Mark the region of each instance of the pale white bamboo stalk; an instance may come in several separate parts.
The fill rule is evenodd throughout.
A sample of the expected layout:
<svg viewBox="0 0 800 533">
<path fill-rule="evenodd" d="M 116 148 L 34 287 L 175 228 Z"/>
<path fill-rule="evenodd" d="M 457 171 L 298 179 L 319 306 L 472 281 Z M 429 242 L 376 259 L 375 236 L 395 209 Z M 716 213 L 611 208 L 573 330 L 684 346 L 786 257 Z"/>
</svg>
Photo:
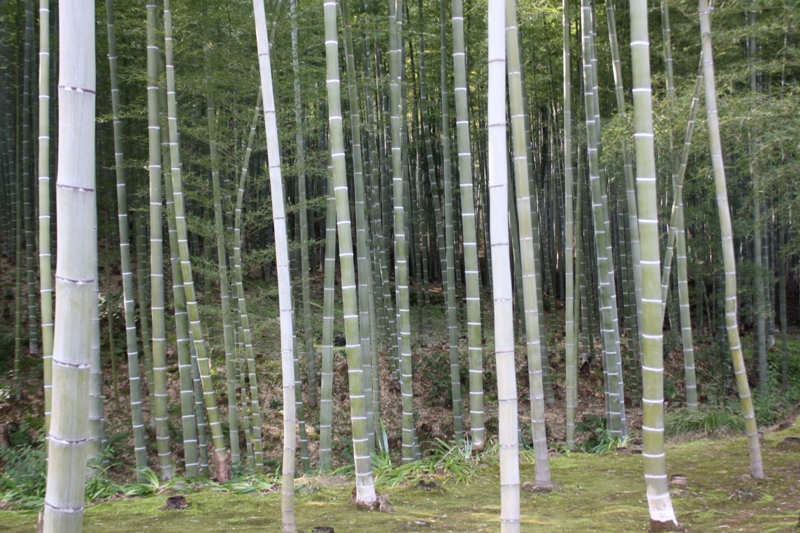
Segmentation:
<svg viewBox="0 0 800 533">
<path fill-rule="evenodd" d="M 95 183 L 95 2 L 88 0 L 63 0 L 59 7 L 59 34 L 60 72 L 58 93 L 59 105 L 59 138 L 57 196 L 57 234 L 62 240 L 57 249 L 56 289 L 58 294 L 54 334 L 52 403 L 47 483 L 43 516 L 45 533 L 80 533 L 82 526 L 88 433 L 89 385 L 91 330 L 91 311 L 93 295 L 95 246 L 91 237 L 96 206 Z"/>
<path fill-rule="evenodd" d="M 284 448 L 282 474 L 282 526 L 284 533 L 292 533 L 296 531 L 294 511 L 294 484 L 296 437 L 295 386 L 293 351 L 293 318 L 290 271 L 280 153 L 268 38 L 265 12 L 263 0 L 253 0 L 254 13 L 265 121 L 275 240 L 276 265 L 279 295 L 284 419 Z"/>
<path fill-rule="evenodd" d="M 519 461 L 518 452 L 518 413 L 513 322 L 513 299 L 511 279 L 508 215 L 508 181 L 506 107 L 505 2 L 490 2 L 488 9 L 488 149 L 490 221 L 493 279 L 493 288 L 495 335 L 495 352 L 497 367 L 501 509 L 501 533 L 518 533 L 520 529 Z"/>
</svg>

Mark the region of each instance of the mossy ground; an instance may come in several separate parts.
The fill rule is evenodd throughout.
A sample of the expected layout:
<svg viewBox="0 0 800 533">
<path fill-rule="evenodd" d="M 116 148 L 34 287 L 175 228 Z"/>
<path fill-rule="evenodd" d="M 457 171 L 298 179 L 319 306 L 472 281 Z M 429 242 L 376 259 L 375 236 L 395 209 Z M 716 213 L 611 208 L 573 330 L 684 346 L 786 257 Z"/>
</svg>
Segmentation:
<svg viewBox="0 0 800 533">
<path fill-rule="evenodd" d="M 758 481 L 749 478 L 747 445 L 743 438 L 709 439 L 673 444 L 667 447 L 668 472 L 687 476 L 688 487 L 672 499 L 679 521 L 691 532 L 726 531 L 772 533 L 797 531 L 800 508 L 800 448 L 778 446 L 787 437 L 800 437 L 800 425 L 766 435 L 761 445 L 766 479 Z M 310 531 L 317 526 L 330 526 L 338 532 L 497 532 L 499 517 L 499 473 L 496 467 L 485 467 L 470 484 L 441 483 L 442 490 L 426 492 L 411 485 L 378 488 L 395 507 L 392 513 L 363 512 L 350 503 L 353 480 L 337 477 L 304 478 L 297 481 L 296 510 L 298 529 Z M 551 457 L 552 476 L 562 487 L 550 494 L 521 493 L 523 532 L 567 533 L 597 531 L 621 533 L 647 531 L 648 517 L 640 456 L 623 450 L 600 455 L 564 454 Z M 244 495 L 207 491 L 185 494 L 190 506 L 184 511 L 165 511 L 166 494 L 145 498 L 130 498 L 87 506 L 83 531 L 124 533 L 186 531 L 194 533 L 229 531 L 280 531 L 280 492 Z M 5 511 L 0 514 L 0 531 L 10 533 L 34 531 L 37 515 Z M 752 502 L 730 497 L 731 493 L 742 488 L 758 491 L 762 498 Z M 522 481 L 533 478 L 533 464 L 522 464 Z M 414 521 L 428 522 L 428 527 Z"/>
</svg>

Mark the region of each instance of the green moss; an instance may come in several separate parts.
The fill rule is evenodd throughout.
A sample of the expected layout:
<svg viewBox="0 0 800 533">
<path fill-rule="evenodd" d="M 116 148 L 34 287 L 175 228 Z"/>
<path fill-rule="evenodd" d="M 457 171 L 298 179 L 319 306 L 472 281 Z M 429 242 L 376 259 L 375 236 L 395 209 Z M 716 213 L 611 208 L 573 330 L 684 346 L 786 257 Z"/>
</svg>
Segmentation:
<svg viewBox="0 0 800 533">
<path fill-rule="evenodd" d="M 685 474 L 688 484 L 685 494 L 672 500 L 679 520 L 691 531 L 701 532 L 717 530 L 722 526 L 745 533 L 792 531 L 800 511 L 800 451 L 776 446 L 788 436 L 800 436 L 800 426 L 767 435 L 762 448 L 766 480 L 754 481 L 748 477 L 748 455 L 744 438 L 705 440 L 670 445 L 667 449 L 668 472 Z M 499 527 L 499 473 L 496 467 L 482 469 L 470 485 L 445 483 L 440 491 L 427 492 L 410 486 L 382 487 L 395 509 L 393 513 L 373 513 L 359 510 L 350 504 L 352 481 L 339 478 L 299 479 L 296 502 L 298 528 L 309 532 L 315 526 L 331 526 L 338 532 L 378 533 L 440 531 L 465 532 L 495 532 Z M 640 455 L 612 451 L 602 455 L 578 454 L 562 455 L 551 458 L 552 478 L 561 484 L 560 490 L 545 494 L 521 493 L 523 532 L 581 533 L 591 531 L 639 532 L 647 529 L 648 519 Z M 149 498 L 122 499 L 88 506 L 85 517 L 84 532 L 155 533 L 189 529 L 192 533 L 227 531 L 280 532 L 280 493 L 234 494 L 210 491 L 185 494 L 190 506 L 184 511 L 164 510 L 165 494 Z M 35 530 L 36 514 L 0 512 L 0 532 L 19 533 Z M 730 493 L 740 488 L 749 488 L 763 495 L 756 503 L 730 499 Z M 521 481 L 533 480 L 534 465 L 521 465 Z M 419 519 L 429 523 L 430 528 L 414 524 Z"/>
</svg>

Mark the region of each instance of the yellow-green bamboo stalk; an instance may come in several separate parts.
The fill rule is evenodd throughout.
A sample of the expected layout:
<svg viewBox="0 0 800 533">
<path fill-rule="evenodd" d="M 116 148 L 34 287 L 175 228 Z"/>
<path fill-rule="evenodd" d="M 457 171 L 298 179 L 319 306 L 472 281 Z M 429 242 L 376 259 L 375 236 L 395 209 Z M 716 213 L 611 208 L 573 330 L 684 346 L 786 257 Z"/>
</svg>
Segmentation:
<svg viewBox="0 0 800 533">
<path fill-rule="evenodd" d="M 337 18 L 337 1 L 326 0 L 324 4 L 329 125 L 331 129 L 331 152 L 336 202 L 338 236 L 339 242 L 346 343 L 355 469 L 356 473 L 356 502 L 363 504 L 373 504 L 376 498 L 371 469 L 371 460 L 368 444 L 367 411 L 364 387 L 364 378 L 361 368 L 361 356 L 356 286 L 346 172 L 341 105 L 338 51 Z"/>
<path fill-rule="evenodd" d="M 158 58 L 159 50 L 156 44 L 156 26 L 157 16 L 155 3 L 147 3 L 147 73 L 150 189 L 150 266 L 153 378 L 151 389 L 154 402 L 151 406 L 151 417 L 155 419 L 157 446 L 161 476 L 168 480 L 172 475 L 171 457 L 169 445 L 169 437 L 166 388 L 166 326 L 164 314 L 163 261 L 163 224 L 161 154 L 161 137 L 159 117 L 158 86 Z"/>
<path fill-rule="evenodd" d="M 217 473 L 217 477 L 221 482 L 227 480 L 230 475 L 230 459 L 227 454 L 217 404 L 210 373 L 210 358 L 204 342 L 204 338 L 194 284 L 188 245 L 184 199 L 182 186 L 177 121 L 176 88 L 173 57 L 172 19 L 169 0 L 164 0 L 164 22 L 167 90 L 168 128 L 170 143 L 171 176 L 175 206 L 175 214 L 182 273 L 192 339 L 195 346 L 203 391 L 203 395 L 215 450 Z"/>
<path fill-rule="evenodd" d="M 520 69 L 519 44 L 516 16 L 516 0 L 505 0 L 505 33 L 508 83 L 512 132 L 512 142 L 518 224 L 522 285 L 530 393 L 531 422 L 535 459 L 535 483 L 538 488 L 548 489 L 553 487 L 550 474 L 545 424 L 545 405 L 539 320 L 540 306 L 537 296 L 536 277 L 533 262 L 534 255 L 531 200 L 526 146 L 525 117 L 522 97 L 523 89 Z M 495 283 L 498 276 L 494 275 Z"/>
<path fill-rule="evenodd" d="M 750 461 L 750 473 L 754 478 L 762 479 L 764 475 L 757 427 L 751 394 L 747 378 L 738 329 L 736 279 L 736 270 L 730 210 L 729 206 L 717 111 L 711 30 L 708 0 L 699 0 L 700 27 L 703 58 L 705 97 L 712 164 L 720 222 L 725 280 L 725 320 L 733 367 L 745 422 Z"/>
<path fill-rule="evenodd" d="M 572 105 L 571 65 L 569 0 L 562 0 L 563 83 L 564 150 L 565 236 L 565 316 L 566 418 L 566 443 L 568 448 L 574 448 L 575 432 L 575 412 L 577 401 L 577 352 L 575 294 L 574 256 L 573 245 L 575 230 L 573 220 L 574 211 L 573 200 L 572 122 Z"/>
<path fill-rule="evenodd" d="M 49 33 L 50 19 L 49 0 L 40 0 L 39 15 L 39 124 L 38 141 L 39 145 L 38 164 L 39 222 L 39 267 L 41 308 L 42 350 L 44 373 L 45 431 L 46 438 L 50 422 L 53 338 L 53 297 L 51 252 L 50 173 L 50 95 L 49 91 L 50 79 L 50 37 Z"/>
<path fill-rule="evenodd" d="M 464 33 L 463 0 L 452 0 L 451 7 L 456 115 L 457 148 L 461 198 L 461 206 L 463 237 L 463 249 L 465 268 L 469 372 L 470 380 L 470 427 L 474 446 L 481 449 L 485 444 L 483 388 L 482 348 L 479 268 L 477 252 L 478 248 L 475 215 L 472 161 L 466 75 L 466 55 Z"/>
<path fill-rule="evenodd" d="M 249 163 L 256 132 L 256 128 L 261 109 L 262 97 L 260 92 L 258 98 L 250 128 L 250 132 L 241 171 L 238 187 L 234 219 L 233 246 L 234 284 L 236 288 L 237 304 L 241 324 L 242 340 L 245 350 L 245 358 L 248 370 L 248 379 L 250 391 L 250 406 L 244 406 L 252 431 L 250 446 L 251 446 L 255 472 L 259 474 L 263 473 L 263 452 L 258 387 L 252 338 L 242 280 L 241 240 L 242 220 L 242 210 L 245 187 L 248 174 Z M 246 392 L 241 403 L 246 404 Z"/>
<path fill-rule="evenodd" d="M 660 268 L 655 154 L 653 129 L 647 4 L 647 0 L 630 0 L 633 108 L 638 220 L 641 242 L 641 298 L 642 318 L 641 323 L 643 390 L 642 407 L 643 411 L 642 428 L 644 446 L 643 453 L 644 473 L 650 516 L 651 530 L 661 531 L 664 526 L 677 529 L 678 525 L 672 505 L 668 485 L 664 447 L 663 342 L 659 278 Z"/>
<path fill-rule="evenodd" d="M 95 175 L 95 2 L 87 0 L 63 0 L 59 7 L 59 31 L 60 71 L 58 95 L 59 103 L 59 137 L 57 198 L 58 234 L 62 240 L 58 248 L 56 279 L 57 300 L 52 364 L 53 368 L 52 409 L 43 520 L 45 533 L 79 533 L 82 528 L 88 428 L 88 416 L 92 294 L 95 245 L 92 238 L 93 214 L 96 208 Z"/>
</svg>

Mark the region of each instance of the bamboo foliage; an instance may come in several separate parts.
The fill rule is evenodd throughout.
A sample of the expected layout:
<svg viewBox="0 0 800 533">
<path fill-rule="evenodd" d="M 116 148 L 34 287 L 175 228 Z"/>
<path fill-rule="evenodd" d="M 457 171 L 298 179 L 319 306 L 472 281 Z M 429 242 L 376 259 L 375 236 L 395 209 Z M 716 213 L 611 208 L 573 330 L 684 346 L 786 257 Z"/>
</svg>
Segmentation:
<svg viewBox="0 0 800 533">
<path fill-rule="evenodd" d="M 91 330 L 91 315 L 95 244 L 92 239 L 93 215 L 96 209 L 95 180 L 95 11 L 95 3 L 87 0 L 64 0 L 59 7 L 59 46 L 61 66 L 58 85 L 60 149 L 58 153 L 57 212 L 58 235 L 62 240 L 58 247 L 57 268 L 55 281 L 57 293 L 52 367 L 53 389 L 46 490 L 43 517 L 45 533 L 77 533 L 81 531 L 84 502 L 84 484 L 87 454 L 89 381 Z"/>
</svg>

